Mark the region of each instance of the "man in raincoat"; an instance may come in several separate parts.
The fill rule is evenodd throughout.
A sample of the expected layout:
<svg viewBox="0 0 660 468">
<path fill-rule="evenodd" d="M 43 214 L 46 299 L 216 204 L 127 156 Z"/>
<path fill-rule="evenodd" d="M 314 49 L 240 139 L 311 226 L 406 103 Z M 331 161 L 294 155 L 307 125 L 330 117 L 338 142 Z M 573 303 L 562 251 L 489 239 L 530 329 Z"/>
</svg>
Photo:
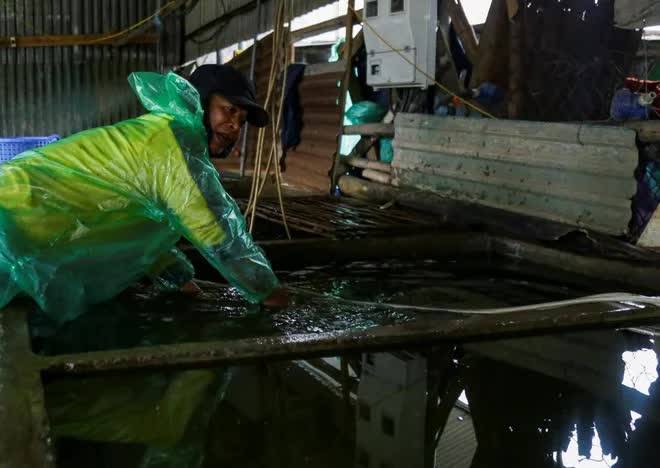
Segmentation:
<svg viewBox="0 0 660 468">
<path fill-rule="evenodd" d="M 215 65 L 198 69 L 189 82 L 175 74 L 132 73 L 129 83 L 149 113 L 114 125 L 87 130 L 45 147 L 26 152 L 0 167 L 0 309 L 20 293 L 32 297 L 47 315 L 59 322 L 75 319 L 89 305 L 109 300 L 145 276 L 150 276 L 167 288 L 178 288 L 192 280 L 194 271 L 191 264 L 175 246 L 182 237 L 190 241 L 217 270 L 252 302 L 282 302 L 283 295 L 270 265 L 245 228 L 245 222 L 235 202 L 226 194 L 209 159 L 209 154 L 221 155 L 234 144 L 245 120 L 256 126 L 266 126 L 269 120 L 266 111 L 256 104 L 252 85 L 241 73 L 227 66 Z"/>
</svg>

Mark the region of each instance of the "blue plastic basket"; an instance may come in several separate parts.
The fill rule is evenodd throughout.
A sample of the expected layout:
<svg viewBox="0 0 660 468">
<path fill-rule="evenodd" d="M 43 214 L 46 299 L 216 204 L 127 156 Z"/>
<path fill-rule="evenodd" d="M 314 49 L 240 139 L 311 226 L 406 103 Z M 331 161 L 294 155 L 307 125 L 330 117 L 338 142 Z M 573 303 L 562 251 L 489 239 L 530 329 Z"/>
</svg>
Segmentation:
<svg viewBox="0 0 660 468">
<path fill-rule="evenodd" d="M 61 139 L 57 134 L 45 137 L 24 137 L 4 138 L 0 138 L 0 163 L 6 162 L 12 159 L 19 154 L 34 148 L 41 147 Z"/>
</svg>

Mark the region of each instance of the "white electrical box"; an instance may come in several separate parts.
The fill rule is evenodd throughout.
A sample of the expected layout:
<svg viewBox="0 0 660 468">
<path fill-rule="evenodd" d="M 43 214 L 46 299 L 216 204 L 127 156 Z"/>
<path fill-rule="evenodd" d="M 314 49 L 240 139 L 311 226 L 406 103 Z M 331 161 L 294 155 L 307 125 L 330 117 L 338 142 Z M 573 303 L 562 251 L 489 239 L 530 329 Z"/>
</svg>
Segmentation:
<svg viewBox="0 0 660 468">
<path fill-rule="evenodd" d="M 378 34 L 367 25 L 363 26 L 367 55 L 367 84 L 375 88 L 408 87 L 418 87 L 425 88 L 432 84 L 435 75 L 436 55 L 437 0 L 366 0 L 364 11 L 365 20 Z M 428 76 L 418 70 L 424 71 Z M 378 37 L 379 34 L 385 41 Z"/>
</svg>

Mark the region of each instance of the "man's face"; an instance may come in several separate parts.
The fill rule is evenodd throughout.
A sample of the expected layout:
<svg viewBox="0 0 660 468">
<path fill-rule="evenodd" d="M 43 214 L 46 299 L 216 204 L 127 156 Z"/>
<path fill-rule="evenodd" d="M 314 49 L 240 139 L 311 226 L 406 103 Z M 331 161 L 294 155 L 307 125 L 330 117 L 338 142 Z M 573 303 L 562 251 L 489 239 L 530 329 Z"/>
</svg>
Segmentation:
<svg viewBox="0 0 660 468">
<path fill-rule="evenodd" d="M 243 109 L 234 105 L 222 96 L 215 94 L 210 98 L 207 117 L 210 131 L 209 140 L 209 149 L 211 156 L 217 156 L 222 154 L 224 150 L 231 148 L 239 138 L 241 128 L 245 122 L 248 113 Z"/>
</svg>

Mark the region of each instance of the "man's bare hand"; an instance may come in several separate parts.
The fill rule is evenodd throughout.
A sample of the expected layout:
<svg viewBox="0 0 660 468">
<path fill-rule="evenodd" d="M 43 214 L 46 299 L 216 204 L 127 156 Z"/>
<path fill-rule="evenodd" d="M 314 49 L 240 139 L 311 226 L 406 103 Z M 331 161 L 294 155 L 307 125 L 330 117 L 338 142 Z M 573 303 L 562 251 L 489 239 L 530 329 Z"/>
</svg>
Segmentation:
<svg viewBox="0 0 660 468">
<path fill-rule="evenodd" d="M 199 295 L 202 291 L 200 287 L 193 281 L 190 281 L 186 283 L 179 289 L 182 293 L 193 297 Z"/>
<path fill-rule="evenodd" d="M 270 307 L 285 307 L 289 304 L 289 300 L 287 291 L 283 288 L 278 288 L 272 292 L 270 296 L 263 301 L 263 305 Z"/>
</svg>

